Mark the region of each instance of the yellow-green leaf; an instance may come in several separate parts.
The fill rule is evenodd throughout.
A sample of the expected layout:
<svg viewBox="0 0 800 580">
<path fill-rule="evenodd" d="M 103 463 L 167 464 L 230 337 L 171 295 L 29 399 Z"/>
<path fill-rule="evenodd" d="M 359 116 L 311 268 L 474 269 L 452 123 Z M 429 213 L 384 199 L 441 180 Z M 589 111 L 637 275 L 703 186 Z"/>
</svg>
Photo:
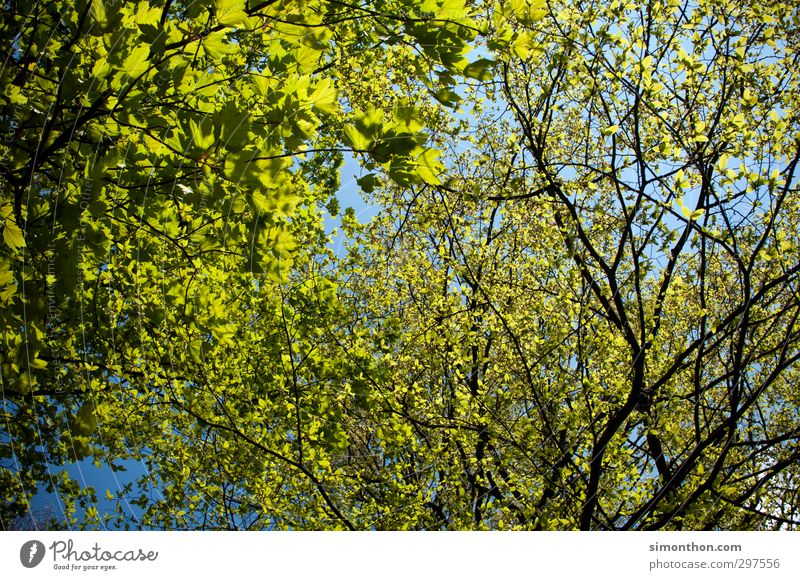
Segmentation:
<svg viewBox="0 0 800 580">
<path fill-rule="evenodd" d="M 245 11 L 245 0 L 216 0 L 215 5 L 215 13 L 220 24 L 231 26 L 243 23 L 248 19 L 248 15 Z"/>
<path fill-rule="evenodd" d="M 193 142 L 194 145 L 202 149 L 208 149 L 213 144 L 214 140 L 213 132 L 209 130 L 208 132 L 204 131 L 202 127 L 203 123 L 199 126 L 192 118 L 189 123 L 190 130 Z"/>
<path fill-rule="evenodd" d="M 15 251 L 25 246 L 25 241 L 23 233 L 16 223 L 11 219 L 6 219 L 3 234 L 4 241 L 11 249 Z"/>
<path fill-rule="evenodd" d="M 491 59 L 481 58 L 469 64 L 463 69 L 464 75 L 471 78 L 481 81 L 487 81 L 492 77 L 490 69 L 494 63 Z"/>
<path fill-rule="evenodd" d="M 438 159 L 440 152 L 434 149 L 428 148 L 423 151 L 416 159 L 417 165 L 417 173 L 424 182 L 434 185 L 439 185 L 442 183 L 438 176 L 443 169 L 443 165 Z"/>
<path fill-rule="evenodd" d="M 337 92 L 330 78 L 325 78 L 317 83 L 313 92 L 309 95 L 309 99 L 316 110 L 326 113 L 332 114 L 336 112 Z"/>
<path fill-rule="evenodd" d="M 127 75 L 132 78 L 138 77 L 146 71 L 149 65 L 148 61 L 150 52 L 150 47 L 146 43 L 133 49 L 123 63 L 124 70 Z"/>
<path fill-rule="evenodd" d="M 226 41 L 226 31 L 218 31 L 207 35 L 202 39 L 201 44 L 205 53 L 208 57 L 213 59 L 221 57 L 227 54 L 232 48 Z"/>
<path fill-rule="evenodd" d="M 602 129 L 600 131 L 603 136 L 609 136 L 615 134 L 619 129 L 619 125 L 615 124 Z"/>
<path fill-rule="evenodd" d="M 371 139 L 364 135 L 351 125 L 346 125 L 343 130 L 345 139 L 353 149 L 363 151 L 368 149 L 371 143 Z"/>
</svg>

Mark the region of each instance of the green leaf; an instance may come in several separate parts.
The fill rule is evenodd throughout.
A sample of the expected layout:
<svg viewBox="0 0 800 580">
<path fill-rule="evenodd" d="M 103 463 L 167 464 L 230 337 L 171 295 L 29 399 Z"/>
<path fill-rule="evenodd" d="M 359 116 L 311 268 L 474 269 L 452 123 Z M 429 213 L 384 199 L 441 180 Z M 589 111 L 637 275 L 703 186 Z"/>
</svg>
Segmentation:
<svg viewBox="0 0 800 580">
<path fill-rule="evenodd" d="M 491 68 L 494 64 L 494 61 L 486 58 L 481 58 L 467 65 L 463 70 L 464 75 L 471 78 L 481 81 L 486 81 L 492 78 Z"/>
<path fill-rule="evenodd" d="M 95 61 L 92 70 L 92 75 L 100 79 L 105 78 L 108 74 L 112 72 L 113 68 L 105 57 L 101 57 Z"/>
<path fill-rule="evenodd" d="M 254 74 L 250 77 L 256 91 L 260 96 L 265 97 L 269 96 L 272 91 L 272 81 L 267 77 L 263 75 L 258 74 Z"/>
<path fill-rule="evenodd" d="M 90 7 L 90 14 L 92 18 L 100 27 L 105 27 L 108 23 L 108 17 L 106 12 L 105 5 L 103 0 L 91 0 Z"/>
<path fill-rule="evenodd" d="M 449 88 L 442 88 L 434 93 L 434 97 L 441 103 L 446 106 L 451 108 L 457 106 L 461 102 L 462 98 L 455 92 Z"/>
<path fill-rule="evenodd" d="M 47 368 L 47 363 L 45 360 L 34 357 L 29 362 L 29 366 L 33 369 L 42 370 Z"/>
<path fill-rule="evenodd" d="M 316 84 L 314 91 L 308 96 L 315 110 L 333 115 L 337 110 L 337 91 L 330 78 L 324 78 Z"/>
<path fill-rule="evenodd" d="M 519 33 L 519 34 L 512 44 L 512 51 L 519 59 L 527 59 L 532 53 L 541 51 L 542 50 L 540 46 L 535 40 L 533 34 L 529 31 L 526 30 Z"/>
<path fill-rule="evenodd" d="M 253 151 L 242 151 L 229 153 L 225 159 L 223 175 L 224 173 L 225 178 L 234 183 L 239 183 L 244 180 L 250 179 L 255 168 L 255 163 L 252 158 L 256 156 Z"/>
<path fill-rule="evenodd" d="M 292 69 L 296 67 L 296 72 L 303 74 L 307 74 L 313 72 L 319 65 L 321 51 L 309 46 L 302 46 L 298 49 L 294 50 L 291 54 L 294 61 Z"/>
<path fill-rule="evenodd" d="M 369 104 L 365 111 L 357 115 L 354 124 L 358 131 L 367 138 L 373 139 L 381 133 L 384 123 L 383 112 Z"/>
<path fill-rule="evenodd" d="M 444 166 L 438 159 L 440 155 L 439 151 L 429 147 L 416 157 L 417 169 L 417 173 L 422 180 L 427 183 L 433 185 L 439 185 L 442 183 L 438 176 L 443 171 Z"/>
<path fill-rule="evenodd" d="M 4 225 L 3 236 L 5 242 L 10 248 L 16 252 L 18 249 L 26 245 L 23 233 L 16 223 L 12 219 L 7 218 Z"/>
<path fill-rule="evenodd" d="M 13 272 L 9 269 L 9 265 L 7 261 L 0 261 L 0 303 L 8 304 L 16 292 L 17 287 L 16 286 Z"/>
<path fill-rule="evenodd" d="M 150 49 L 149 45 L 143 44 L 133 49 L 123 63 L 124 72 L 131 78 L 135 78 L 146 72 L 149 67 L 149 61 Z"/>
<path fill-rule="evenodd" d="M 210 125 L 210 123 L 203 123 L 202 120 L 199 126 L 194 120 L 190 118 L 189 125 L 193 145 L 201 149 L 206 150 L 213 145 L 214 141 L 213 129 L 209 127 L 209 130 L 204 130 L 201 125 Z"/>
<path fill-rule="evenodd" d="M 374 173 L 369 173 L 361 177 L 356 180 L 361 189 L 366 193 L 372 193 L 376 187 L 380 184 L 380 182 L 377 177 Z"/>
<path fill-rule="evenodd" d="M 419 182 L 420 178 L 417 166 L 413 165 L 405 158 L 394 158 L 389 163 L 388 172 L 391 179 L 400 186 L 406 187 Z"/>
<path fill-rule="evenodd" d="M 244 23 L 249 17 L 245 11 L 246 5 L 245 0 L 215 0 L 215 12 L 218 22 L 223 25 L 232 26 Z"/>
<path fill-rule="evenodd" d="M 206 55 L 212 59 L 217 59 L 229 53 L 233 48 L 227 41 L 227 33 L 224 31 L 217 31 L 209 34 L 201 40 L 201 45 Z"/>
<path fill-rule="evenodd" d="M 223 146 L 229 149 L 239 150 L 249 142 L 249 133 L 251 126 L 251 120 L 249 112 L 241 112 L 234 103 L 230 102 L 219 112 L 215 125 L 219 127 L 220 135 L 220 139 Z"/>
<path fill-rule="evenodd" d="M 616 133 L 619 129 L 619 125 L 615 124 L 601 129 L 600 132 L 603 136 L 610 136 Z"/>
<path fill-rule="evenodd" d="M 343 130 L 345 140 L 355 151 L 364 151 L 368 150 L 372 142 L 372 140 L 359 131 L 354 125 L 346 125 Z"/>
<path fill-rule="evenodd" d="M 700 218 L 703 214 L 704 213 L 704 209 L 700 208 L 702 209 L 697 209 L 691 212 L 688 216 L 690 220 L 696 220 Z"/>
<path fill-rule="evenodd" d="M 261 213 L 265 213 L 274 210 L 274 204 L 264 194 L 259 191 L 253 191 L 250 198 L 253 204 L 257 211 Z"/>
<path fill-rule="evenodd" d="M 0 287 L 9 285 L 14 283 L 14 276 L 12 272 L 9 267 L 9 262 L 6 260 L 0 260 Z"/>
<path fill-rule="evenodd" d="M 78 410 L 76 417 L 76 432 L 80 435 L 88 435 L 95 431 L 98 424 L 95 409 L 94 401 L 88 400 Z"/>
<path fill-rule="evenodd" d="M 104 0 L 91 0 L 89 8 L 90 15 L 93 23 L 90 33 L 98 36 L 113 29 L 119 25 L 122 19 L 123 15 L 120 10 L 120 8 L 113 3 L 109 2 L 109 8 L 106 7 Z"/>
<path fill-rule="evenodd" d="M 542 19 L 547 13 L 546 6 L 544 0 L 509 0 L 507 5 L 509 9 L 508 12 L 517 18 L 522 24 L 532 24 Z"/>
<path fill-rule="evenodd" d="M 688 207 L 684 203 L 683 199 L 677 197 L 676 201 L 680 209 L 683 216 L 688 220 L 693 221 L 698 219 L 704 214 L 704 209 L 700 208 L 693 211 Z"/>
</svg>

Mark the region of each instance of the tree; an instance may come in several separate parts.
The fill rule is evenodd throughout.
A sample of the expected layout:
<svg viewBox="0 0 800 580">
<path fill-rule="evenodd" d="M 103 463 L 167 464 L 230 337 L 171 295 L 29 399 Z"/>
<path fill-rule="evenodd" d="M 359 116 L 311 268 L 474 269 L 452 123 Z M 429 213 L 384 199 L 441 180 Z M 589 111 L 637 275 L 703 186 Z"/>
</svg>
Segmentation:
<svg viewBox="0 0 800 580">
<path fill-rule="evenodd" d="M 152 1 L 133 4 L 93 0 L 81 2 L 7 2 L 3 8 L 2 30 L 7 58 L 3 71 L 2 218 L 4 243 L 0 252 L 2 295 L 3 461 L 3 479 L 8 481 L 4 523 L 18 515 L 39 484 L 61 494 L 72 519 L 76 501 L 85 507 L 87 523 L 98 523 L 93 493 L 57 471 L 67 462 L 91 458 L 117 469 L 119 458 L 150 456 L 158 486 L 176 487 L 171 465 L 184 443 L 186 454 L 201 460 L 210 442 L 203 428 L 214 415 L 196 417 L 191 396 L 211 379 L 280 351 L 285 325 L 271 316 L 296 299 L 325 305 L 331 291 L 316 262 L 324 244 L 320 208 L 335 195 L 343 152 L 359 150 L 407 184 L 430 178 L 435 159 L 425 129 L 410 109 L 376 110 L 372 91 L 340 98 L 340 86 L 356 67 L 363 69 L 359 83 L 372 82 L 378 71 L 366 75 L 368 65 L 392 71 L 392 51 L 407 53 L 404 62 L 423 75 L 437 74 L 436 88 L 444 90 L 469 62 L 462 56 L 477 31 L 458 2 L 373 2 L 369 7 L 341 2 Z M 229 490 L 207 492 L 206 501 L 227 518 Z M 152 520 L 185 525 L 179 515 L 155 514 Z M 263 339 L 252 357 L 238 346 Z M 300 456 L 299 471 L 317 481 Z M 251 395 L 246 381 L 234 398 Z M 220 366 L 231 351 L 240 356 Z M 211 507 L 207 525 L 217 525 Z"/>
<path fill-rule="evenodd" d="M 797 10 L 792 7 L 709 3 L 508 3 L 495 11 L 487 44 L 497 55 L 494 71 L 474 93 L 472 123 L 453 123 L 450 132 L 463 141 L 453 145 L 442 185 L 384 189 L 377 199 L 385 214 L 367 227 L 364 246 L 353 259 L 355 309 L 372 330 L 374 345 L 387 345 L 374 372 L 373 414 L 412 429 L 386 453 L 385 463 L 403 466 L 407 485 L 423 491 L 429 514 L 415 525 L 441 527 L 568 529 L 747 529 L 797 526 L 798 426 L 796 383 L 798 351 L 797 163 L 800 155 L 796 109 Z"/>
<path fill-rule="evenodd" d="M 113 496 L 141 506 L 140 527 L 210 529 L 744 529 L 795 528 L 798 523 L 798 313 L 798 204 L 797 9 L 787 4 L 657 1 L 642 3 L 509 0 L 500 3 L 402 2 L 244 5 L 237 3 L 125 8 L 93 3 L 60 20 L 10 5 L 28 27 L 11 49 L 10 104 L 27 69 L 26 50 L 73 55 L 48 69 L 58 80 L 72 70 L 88 72 L 83 109 L 43 84 L 6 150 L 5 271 L 5 453 L 27 469 L 0 473 L 24 493 L 48 478 L 46 465 L 89 457 L 112 466 L 124 458 L 143 459 L 151 474 Z M 327 248 L 320 207 L 334 208 L 342 153 L 351 152 L 365 168 L 358 182 L 382 213 L 366 225 L 346 211 L 341 222 L 351 242 L 341 257 Z M 80 525 L 130 525 L 124 509 L 99 515 L 88 491 L 61 479 L 60 492 L 86 506 Z M 153 82 L 153 96 L 138 94 L 131 70 Z M 64 244 L 49 272 L 49 243 Z M 42 59 L 28 82 L 47 81 Z M 68 299 L 50 308 L 49 287 Z M 79 264 L 77 282 L 62 279 Z M 83 35 L 89 20 L 101 33 Z"/>
</svg>

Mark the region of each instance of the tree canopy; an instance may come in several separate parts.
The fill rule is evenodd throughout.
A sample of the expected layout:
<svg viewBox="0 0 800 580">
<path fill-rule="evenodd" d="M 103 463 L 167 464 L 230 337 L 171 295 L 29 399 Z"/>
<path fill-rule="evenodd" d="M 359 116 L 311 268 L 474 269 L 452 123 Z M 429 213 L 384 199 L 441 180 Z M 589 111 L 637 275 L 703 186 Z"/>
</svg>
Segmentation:
<svg viewBox="0 0 800 580">
<path fill-rule="evenodd" d="M 149 529 L 793 529 L 799 524 L 800 239 L 798 61 L 800 11 L 790 3 L 653 0 L 644 3 L 540 0 L 216 1 L 53 1 L 4 4 L 0 175 L 3 242 L 0 246 L 0 326 L 2 527 L 29 512 L 37 489 L 56 494 L 65 508 L 52 526 Z M 324 219 L 341 213 L 340 170 L 346 157 L 359 163 L 361 194 L 381 211 L 365 224 L 349 209 L 337 217 L 348 246 L 336 253 Z M 146 465 L 147 473 L 105 494 L 116 509 L 99 510 L 97 491 L 70 477 L 66 465 L 87 461 L 116 472 L 132 459 Z"/>
</svg>

